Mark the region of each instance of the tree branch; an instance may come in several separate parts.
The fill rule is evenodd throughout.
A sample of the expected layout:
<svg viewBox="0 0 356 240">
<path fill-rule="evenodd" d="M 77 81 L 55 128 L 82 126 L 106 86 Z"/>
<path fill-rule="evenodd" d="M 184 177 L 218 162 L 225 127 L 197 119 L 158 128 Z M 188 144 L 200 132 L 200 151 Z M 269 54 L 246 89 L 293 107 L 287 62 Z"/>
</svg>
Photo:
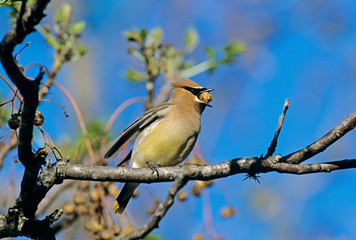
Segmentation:
<svg viewBox="0 0 356 240">
<path fill-rule="evenodd" d="M 34 81 L 27 78 L 15 59 L 12 54 L 16 45 L 22 42 L 27 35 L 34 31 L 34 26 L 37 25 L 44 16 L 43 12 L 50 0 L 34 0 L 31 5 L 24 1 L 22 3 L 20 13 L 18 17 L 17 22 L 7 33 L 0 44 L 0 60 L 7 74 L 12 81 L 18 88 L 23 97 L 24 103 L 21 116 L 19 135 L 18 155 L 21 162 L 24 166 L 25 170 L 21 184 L 21 191 L 14 207 L 9 209 L 8 214 L 4 216 L 0 216 L 0 237 L 19 236 L 24 235 L 36 239 L 54 239 L 54 233 L 50 226 L 54 221 L 58 220 L 61 215 L 61 211 L 56 211 L 45 219 L 40 221 L 34 218 L 37 207 L 39 203 L 54 183 L 55 177 L 47 178 L 50 172 L 45 169 L 43 174 L 38 178 L 38 173 L 48 152 L 43 149 L 39 149 L 35 155 L 32 151 L 33 125 L 37 106 L 39 101 L 39 86 L 45 72 L 43 67 Z"/>
<path fill-rule="evenodd" d="M 282 113 L 280 117 L 279 118 L 278 124 L 275 133 L 273 140 L 271 142 L 270 147 L 269 147 L 266 155 L 264 156 L 267 157 L 272 156 L 275 151 L 277 144 L 278 139 L 281 129 L 283 125 L 283 120 L 284 122 L 285 115 L 289 107 L 289 99 L 286 99 L 284 104 Z"/>
<path fill-rule="evenodd" d="M 24 97 L 27 96 L 29 100 L 33 97 L 32 92 L 32 81 L 29 81 L 19 67 L 12 55 L 13 50 L 17 44 L 21 43 L 28 34 L 34 31 L 34 26 L 37 25 L 44 16 L 43 12 L 50 0 L 37 0 L 32 3 L 32 7 L 29 5 L 25 6 L 27 8 L 24 13 L 20 15 L 18 19 L 16 24 L 10 29 L 3 39 L 0 44 L 0 59 L 3 66 L 7 74 L 19 89 L 21 93 Z M 26 1 L 23 2 L 24 6 Z"/>
<path fill-rule="evenodd" d="M 154 172 L 148 168 L 134 168 L 118 167 L 96 166 L 77 164 L 64 163 L 56 164 L 46 170 L 51 173 L 51 176 L 57 178 L 50 181 L 62 181 L 67 179 L 78 180 L 101 181 L 136 182 L 145 183 L 174 181 L 178 175 L 183 174 L 185 171 L 189 171 L 189 175 L 186 176 L 187 180 L 209 180 L 226 177 L 241 173 L 251 173 L 255 174 L 262 173 L 273 172 L 296 174 L 304 174 L 325 172 L 329 172 L 337 170 L 352 168 L 356 168 L 356 159 L 350 159 L 312 164 L 292 164 L 280 162 L 281 156 L 278 155 L 263 159 L 256 157 L 244 157 L 235 159 L 217 164 L 201 166 L 195 165 L 167 167 L 156 168 Z"/>
<path fill-rule="evenodd" d="M 4 160 L 8 153 L 17 146 L 18 142 L 17 143 L 17 138 L 16 133 L 12 133 L 9 140 L 5 145 L 0 147 L 0 169 L 2 168 Z"/>
<path fill-rule="evenodd" d="M 355 111 L 333 129 L 321 138 L 308 146 L 296 152 L 290 154 L 283 157 L 282 162 L 298 164 L 310 158 L 323 151 L 332 144 L 344 136 L 348 132 L 352 130 L 356 127 L 356 111 Z"/>
<path fill-rule="evenodd" d="M 128 240 L 135 239 L 141 239 L 148 235 L 154 228 L 158 228 L 159 223 L 165 215 L 174 202 L 174 198 L 178 192 L 187 182 L 187 178 L 185 177 L 189 175 L 189 172 L 185 171 L 184 170 L 184 174 L 179 174 L 170 188 L 167 196 L 164 202 L 160 204 L 158 208 L 155 212 L 150 220 L 141 228 L 134 231 L 130 234 L 128 236 L 124 236 L 122 239 Z"/>
<path fill-rule="evenodd" d="M 36 157 L 32 150 L 32 140 L 33 126 L 35 114 L 38 103 L 38 96 L 39 84 L 41 80 L 44 73 L 44 69 L 42 68 L 37 78 L 33 82 L 33 86 L 36 88 L 30 89 L 34 92 L 29 95 L 33 95 L 33 99 L 28 100 L 28 96 L 24 97 L 24 102 L 22 115 L 19 133 L 19 140 L 18 151 L 19 159 L 24 166 L 25 166 L 25 170 L 21 184 L 21 190 L 20 195 L 16 201 L 16 206 L 23 209 L 24 213 L 26 217 L 33 218 L 37 207 L 32 209 L 31 204 L 33 197 L 33 190 L 35 186 L 37 180 L 37 176 L 44 159 L 42 156 Z M 28 89 L 24 91 L 30 91 Z M 47 156 L 47 151 L 45 155 Z"/>
<path fill-rule="evenodd" d="M 270 166 L 271 170 L 281 173 L 298 174 L 298 175 L 305 174 L 315 173 L 326 172 L 328 173 L 332 171 L 346 169 L 356 168 L 356 159 L 345 159 L 345 160 L 326 162 L 322 163 L 310 164 L 299 164 L 277 163 L 269 163 L 264 165 L 269 168 Z"/>
</svg>

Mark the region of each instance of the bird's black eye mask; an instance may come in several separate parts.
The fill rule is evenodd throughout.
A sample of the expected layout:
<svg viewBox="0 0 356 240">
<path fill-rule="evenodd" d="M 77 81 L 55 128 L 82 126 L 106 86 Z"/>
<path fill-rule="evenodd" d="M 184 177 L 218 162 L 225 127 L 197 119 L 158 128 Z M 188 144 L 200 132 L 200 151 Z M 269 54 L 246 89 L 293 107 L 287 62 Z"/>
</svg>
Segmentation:
<svg viewBox="0 0 356 240">
<path fill-rule="evenodd" d="M 182 88 L 188 91 L 194 95 L 197 96 L 201 93 L 208 90 L 207 88 L 193 88 L 186 86 L 182 87 Z"/>
</svg>

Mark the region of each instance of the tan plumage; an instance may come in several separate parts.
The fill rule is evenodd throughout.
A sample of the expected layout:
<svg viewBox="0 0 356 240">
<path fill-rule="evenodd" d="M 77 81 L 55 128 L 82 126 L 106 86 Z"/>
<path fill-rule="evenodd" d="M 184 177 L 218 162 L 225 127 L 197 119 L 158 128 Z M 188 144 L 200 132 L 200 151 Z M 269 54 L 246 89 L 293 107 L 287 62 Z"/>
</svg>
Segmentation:
<svg viewBox="0 0 356 240">
<path fill-rule="evenodd" d="M 130 167 L 137 168 L 149 167 L 170 166 L 176 165 L 182 162 L 189 154 L 194 146 L 200 131 L 200 115 L 209 104 L 212 99 L 209 93 L 213 89 L 207 89 L 200 86 L 194 82 L 186 79 L 178 81 L 172 84 L 174 88 L 168 102 L 156 106 L 148 110 L 126 128 L 106 154 L 105 158 L 111 157 L 124 143 L 134 137 L 136 137 L 132 150 L 124 160 L 131 158 Z M 128 202 L 139 183 L 126 183 L 117 198 L 112 211 L 122 214 Z"/>
</svg>

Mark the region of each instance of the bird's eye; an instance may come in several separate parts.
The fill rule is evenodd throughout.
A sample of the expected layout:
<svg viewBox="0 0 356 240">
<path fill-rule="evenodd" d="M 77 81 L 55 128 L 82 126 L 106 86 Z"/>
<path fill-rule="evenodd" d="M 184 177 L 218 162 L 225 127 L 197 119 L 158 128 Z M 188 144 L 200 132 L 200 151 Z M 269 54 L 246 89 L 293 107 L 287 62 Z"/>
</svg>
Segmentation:
<svg viewBox="0 0 356 240">
<path fill-rule="evenodd" d="M 200 88 L 196 89 L 198 88 L 185 87 L 187 86 L 183 87 L 184 89 L 192 93 L 193 95 L 198 96 L 204 89 L 205 88 Z"/>
</svg>

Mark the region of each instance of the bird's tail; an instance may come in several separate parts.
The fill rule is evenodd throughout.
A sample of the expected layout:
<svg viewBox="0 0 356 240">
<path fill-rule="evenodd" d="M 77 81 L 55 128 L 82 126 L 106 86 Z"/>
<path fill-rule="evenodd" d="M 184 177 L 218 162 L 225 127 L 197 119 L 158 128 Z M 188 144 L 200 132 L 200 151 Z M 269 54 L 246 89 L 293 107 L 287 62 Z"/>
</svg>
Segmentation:
<svg viewBox="0 0 356 240">
<path fill-rule="evenodd" d="M 114 202 L 113 209 L 114 213 L 117 213 L 122 214 L 128 203 L 134 191 L 139 185 L 139 183 L 125 183 L 125 184 L 120 193 L 116 199 L 115 204 Z"/>
</svg>

